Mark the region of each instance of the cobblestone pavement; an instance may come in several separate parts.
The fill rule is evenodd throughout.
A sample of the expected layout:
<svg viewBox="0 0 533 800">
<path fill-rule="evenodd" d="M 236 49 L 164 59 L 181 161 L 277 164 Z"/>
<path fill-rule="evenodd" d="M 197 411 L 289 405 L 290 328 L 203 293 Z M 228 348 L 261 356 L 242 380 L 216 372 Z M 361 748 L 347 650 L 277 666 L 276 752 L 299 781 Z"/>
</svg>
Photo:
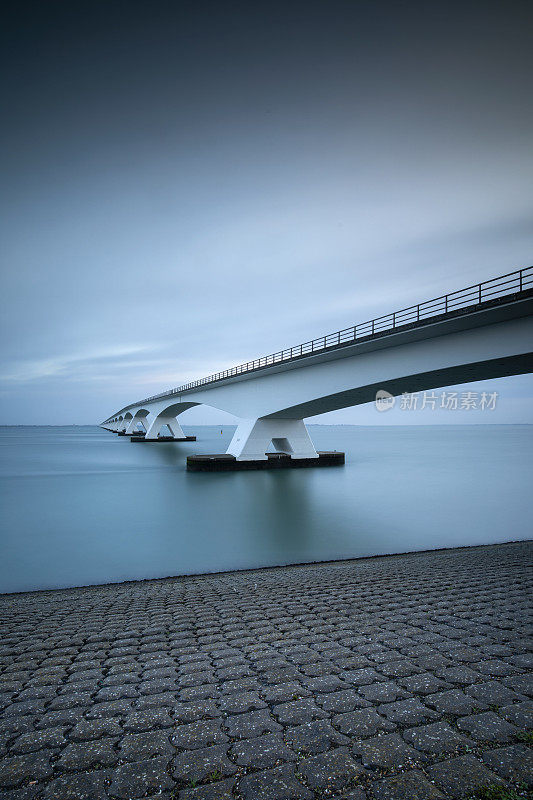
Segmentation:
<svg viewBox="0 0 533 800">
<path fill-rule="evenodd" d="M 332 797 L 347 800 L 425 800 L 492 796 L 479 793 L 484 786 L 508 786 L 508 797 L 525 796 L 533 774 L 531 740 L 533 701 L 527 634 L 531 544 L 518 543 L 323 564 L 151 581 L 0 597 L 0 797 L 10 800 L 135 800 L 148 796 L 186 800 L 302 800 Z"/>
</svg>

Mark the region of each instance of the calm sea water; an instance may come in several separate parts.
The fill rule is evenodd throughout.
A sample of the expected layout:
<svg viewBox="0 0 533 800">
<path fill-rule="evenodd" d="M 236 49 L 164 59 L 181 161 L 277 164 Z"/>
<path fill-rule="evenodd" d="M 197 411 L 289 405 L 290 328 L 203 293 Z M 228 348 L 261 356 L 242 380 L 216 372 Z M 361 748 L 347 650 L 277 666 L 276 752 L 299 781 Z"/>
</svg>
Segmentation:
<svg viewBox="0 0 533 800">
<path fill-rule="evenodd" d="M 533 426 L 381 427 L 309 426 L 316 448 L 346 451 L 346 467 L 265 472 L 214 474 L 186 473 L 186 454 L 224 452 L 234 428 L 196 427 L 185 432 L 197 434 L 197 443 L 138 444 L 95 427 L 0 427 L 0 592 L 7 592 L 100 583 L 143 578 L 352 557 L 530 538 L 533 503 Z"/>
</svg>

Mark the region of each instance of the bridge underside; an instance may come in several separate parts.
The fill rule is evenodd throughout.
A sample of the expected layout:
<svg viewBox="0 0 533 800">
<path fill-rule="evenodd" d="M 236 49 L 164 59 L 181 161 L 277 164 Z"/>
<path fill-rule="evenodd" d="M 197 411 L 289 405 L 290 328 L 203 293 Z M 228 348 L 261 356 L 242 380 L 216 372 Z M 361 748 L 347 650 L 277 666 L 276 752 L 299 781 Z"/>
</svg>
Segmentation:
<svg viewBox="0 0 533 800">
<path fill-rule="evenodd" d="M 265 419 L 307 418 L 320 414 L 374 401 L 378 390 L 383 389 L 396 397 L 405 392 L 412 393 L 477 381 L 505 377 L 533 372 L 533 352 L 503 358 L 493 359 L 473 364 L 467 364 L 389 379 L 371 383 L 349 390 L 329 395 L 293 406 L 266 416 Z"/>
</svg>

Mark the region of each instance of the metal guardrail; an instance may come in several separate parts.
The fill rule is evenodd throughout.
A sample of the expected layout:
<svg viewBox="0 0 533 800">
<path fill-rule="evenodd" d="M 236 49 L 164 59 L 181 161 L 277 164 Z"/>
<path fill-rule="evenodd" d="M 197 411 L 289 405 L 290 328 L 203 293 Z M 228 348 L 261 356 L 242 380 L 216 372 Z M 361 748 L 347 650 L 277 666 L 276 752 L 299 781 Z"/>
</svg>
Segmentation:
<svg viewBox="0 0 533 800">
<path fill-rule="evenodd" d="M 460 311 L 468 312 L 473 311 L 484 305 L 508 299 L 519 299 L 520 295 L 533 290 L 533 265 L 465 288 L 326 335 L 303 343 L 191 382 L 124 407 L 121 411 L 159 399 L 173 396 L 206 385 L 282 363 L 298 360 L 307 356 L 345 346 L 354 342 L 387 334 L 398 329 L 426 324 L 433 319 L 449 316 L 457 316 Z"/>
</svg>

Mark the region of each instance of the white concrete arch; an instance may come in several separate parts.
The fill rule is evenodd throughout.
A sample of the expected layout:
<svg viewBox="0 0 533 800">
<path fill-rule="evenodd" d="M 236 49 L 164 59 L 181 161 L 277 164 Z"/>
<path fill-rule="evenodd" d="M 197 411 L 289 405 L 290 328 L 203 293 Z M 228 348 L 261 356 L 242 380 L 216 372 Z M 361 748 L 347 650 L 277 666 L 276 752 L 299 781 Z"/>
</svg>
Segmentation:
<svg viewBox="0 0 533 800">
<path fill-rule="evenodd" d="M 130 421 L 126 429 L 126 434 L 130 434 L 134 432 L 137 428 L 138 424 L 141 423 L 146 433 L 148 427 L 147 418 L 149 415 L 149 410 L 144 408 L 140 408 L 134 412 Z"/>
<path fill-rule="evenodd" d="M 125 432 L 133 416 L 130 411 L 129 411 L 124 414 L 124 416 L 120 418 L 121 420 L 118 427 L 118 431 L 121 432 Z"/>
<path fill-rule="evenodd" d="M 193 403 L 169 402 L 167 398 L 166 402 L 158 404 L 150 411 L 145 439 L 148 440 L 153 440 L 157 438 L 162 428 L 166 425 L 175 439 L 184 439 L 186 437 L 177 419 L 178 415 L 197 404 Z"/>
</svg>

